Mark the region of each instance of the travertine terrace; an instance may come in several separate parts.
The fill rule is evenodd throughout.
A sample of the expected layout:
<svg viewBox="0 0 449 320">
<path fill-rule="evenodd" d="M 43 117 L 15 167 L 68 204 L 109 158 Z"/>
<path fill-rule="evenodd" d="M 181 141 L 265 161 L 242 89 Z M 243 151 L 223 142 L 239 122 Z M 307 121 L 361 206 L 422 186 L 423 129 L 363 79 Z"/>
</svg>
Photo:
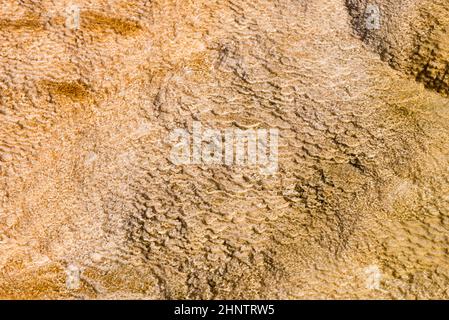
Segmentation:
<svg viewBox="0 0 449 320">
<path fill-rule="evenodd" d="M 3 0 L 0 15 L 0 299 L 135 299 L 198 299 L 263 298 L 268 299 L 351 298 L 408 299 L 449 298 L 449 8 L 447 0 L 178 0 L 131 1 L 121 0 Z M 278 172 L 265 176 L 252 166 L 174 165 L 170 160 L 170 132 L 178 127 L 191 131 L 194 121 L 215 129 L 279 129 Z M 380 28 L 366 28 L 366 5 L 376 5 L 380 13 Z M 79 24 L 70 16 L 79 7 Z"/>
</svg>

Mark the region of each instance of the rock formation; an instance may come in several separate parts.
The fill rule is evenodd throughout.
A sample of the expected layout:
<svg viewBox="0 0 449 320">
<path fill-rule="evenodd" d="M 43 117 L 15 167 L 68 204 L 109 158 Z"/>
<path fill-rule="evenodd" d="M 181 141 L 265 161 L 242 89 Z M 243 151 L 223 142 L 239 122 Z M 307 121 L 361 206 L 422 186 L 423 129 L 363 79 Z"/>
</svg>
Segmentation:
<svg viewBox="0 0 449 320">
<path fill-rule="evenodd" d="M 447 0 L 276 0 L 188 0 L 75 0 L 6 0 L 0 11 L 0 298 L 90 299 L 243 298 L 307 299 L 312 298 L 357 298 L 404 299 L 449 298 L 449 109 L 448 40 L 449 24 Z M 175 166 L 170 160 L 170 133 L 179 127 L 190 132 L 194 121 L 212 129 L 279 129 L 278 171 L 272 175 L 261 174 L 256 166 L 188 164 Z M 367 28 L 368 5 L 379 10 L 379 26 Z"/>
</svg>

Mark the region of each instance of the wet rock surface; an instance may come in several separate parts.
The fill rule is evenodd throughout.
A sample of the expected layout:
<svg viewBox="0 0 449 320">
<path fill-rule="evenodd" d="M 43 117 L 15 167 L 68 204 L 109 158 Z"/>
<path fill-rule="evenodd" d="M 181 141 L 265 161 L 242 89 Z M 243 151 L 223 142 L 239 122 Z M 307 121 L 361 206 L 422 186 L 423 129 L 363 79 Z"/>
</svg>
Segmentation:
<svg viewBox="0 0 449 320">
<path fill-rule="evenodd" d="M 363 0 L 347 0 L 347 6 L 350 12 L 355 32 L 380 55 L 382 59 L 396 69 L 404 72 L 424 84 L 428 88 L 447 96 L 449 92 L 449 42 L 448 38 L 449 22 L 449 8 L 446 0 L 435 1 L 431 0 L 427 1 L 404 0 L 398 1 L 380 1 L 376 2 Z M 371 28 L 366 19 L 371 16 L 371 12 L 379 13 L 379 28 Z M 375 16 L 372 23 L 377 22 Z"/>
<path fill-rule="evenodd" d="M 79 1 L 79 26 L 73 19 L 72 1 L 8 1 L 0 10 L 0 288 L 0 298 L 246 298 L 448 298 L 449 270 L 449 112 L 447 64 L 448 19 L 446 1 L 376 1 L 382 17 L 379 30 L 364 30 L 363 19 L 368 2 L 354 0 L 284 1 Z M 209 128 L 279 129 L 278 171 L 273 175 L 262 175 L 257 167 L 195 164 L 175 165 L 170 161 L 170 133 L 178 127 L 192 132 L 195 120 Z"/>
</svg>

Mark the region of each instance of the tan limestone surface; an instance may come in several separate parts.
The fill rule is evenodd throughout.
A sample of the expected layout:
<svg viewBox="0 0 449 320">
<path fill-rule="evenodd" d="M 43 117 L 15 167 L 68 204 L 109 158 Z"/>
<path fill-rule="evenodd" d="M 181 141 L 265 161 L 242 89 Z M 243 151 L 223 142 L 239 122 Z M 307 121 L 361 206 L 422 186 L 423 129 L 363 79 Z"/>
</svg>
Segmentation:
<svg viewBox="0 0 449 320">
<path fill-rule="evenodd" d="M 71 299 L 264 298 L 268 299 L 349 298 L 410 299 L 449 298 L 449 36 L 448 0 L 250 0 L 72 0 L 3 0 L 0 11 L 0 299 Z M 238 166 L 174 165 L 170 160 L 170 132 L 177 128 L 191 129 L 195 120 L 210 128 L 279 128 L 279 171 L 273 176 L 262 175 L 255 167 Z M 366 4 L 377 4 L 381 13 L 380 29 L 366 29 Z M 68 23 L 72 6 L 80 8 L 78 28 Z"/>
</svg>

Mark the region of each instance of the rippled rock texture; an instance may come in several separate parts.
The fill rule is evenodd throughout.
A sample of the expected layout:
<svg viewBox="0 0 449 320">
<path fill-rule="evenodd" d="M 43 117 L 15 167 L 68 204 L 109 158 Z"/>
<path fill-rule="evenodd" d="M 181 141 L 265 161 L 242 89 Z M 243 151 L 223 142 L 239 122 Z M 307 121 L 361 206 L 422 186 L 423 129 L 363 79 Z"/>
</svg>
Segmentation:
<svg viewBox="0 0 449 320">
<path fill-rule="evenodd" d="M 449 24 L 447 0 L 310 0 L 126 1 L 122 0 L 62 1 L 6 0 L 0 11 L 0 298 L 40 298 L 150 298 L 296 298 L 449 298 L 449 103 L 448 46 Z M 213 129 L 244 128 L 279 129 L 278 173 L 264 176 L 256 167 L 195 164 L 175 165 L 170 161 L 170 131 L 179 128 L 191 130 L 195 121 Z M 379 9 L 379 26 L 367 29 L 368 5 Z"/>
<path fill-rule="evenodd" d="M 361 38 L 380 54 L 381 58 L 394 68 L 412 76 L 417 80 L 423 82 L 427 87 L 447 96 L 449 92 L 449 65 L 448 61 L 449 53 L 449 6 L 447 0 L 429 0 L 421 1 L 409 0 L 381 1 L 378 6 L 380 13 L 380 23 L 382 27 L 374 32 L 370 32 L 370 25 L 366 23 L 366 17 L 370 15 L 369 6 L 373 3 L 368 0 L 347 0 L 347 5 L 353 18 L 354 27 Z"/>
</svg>

